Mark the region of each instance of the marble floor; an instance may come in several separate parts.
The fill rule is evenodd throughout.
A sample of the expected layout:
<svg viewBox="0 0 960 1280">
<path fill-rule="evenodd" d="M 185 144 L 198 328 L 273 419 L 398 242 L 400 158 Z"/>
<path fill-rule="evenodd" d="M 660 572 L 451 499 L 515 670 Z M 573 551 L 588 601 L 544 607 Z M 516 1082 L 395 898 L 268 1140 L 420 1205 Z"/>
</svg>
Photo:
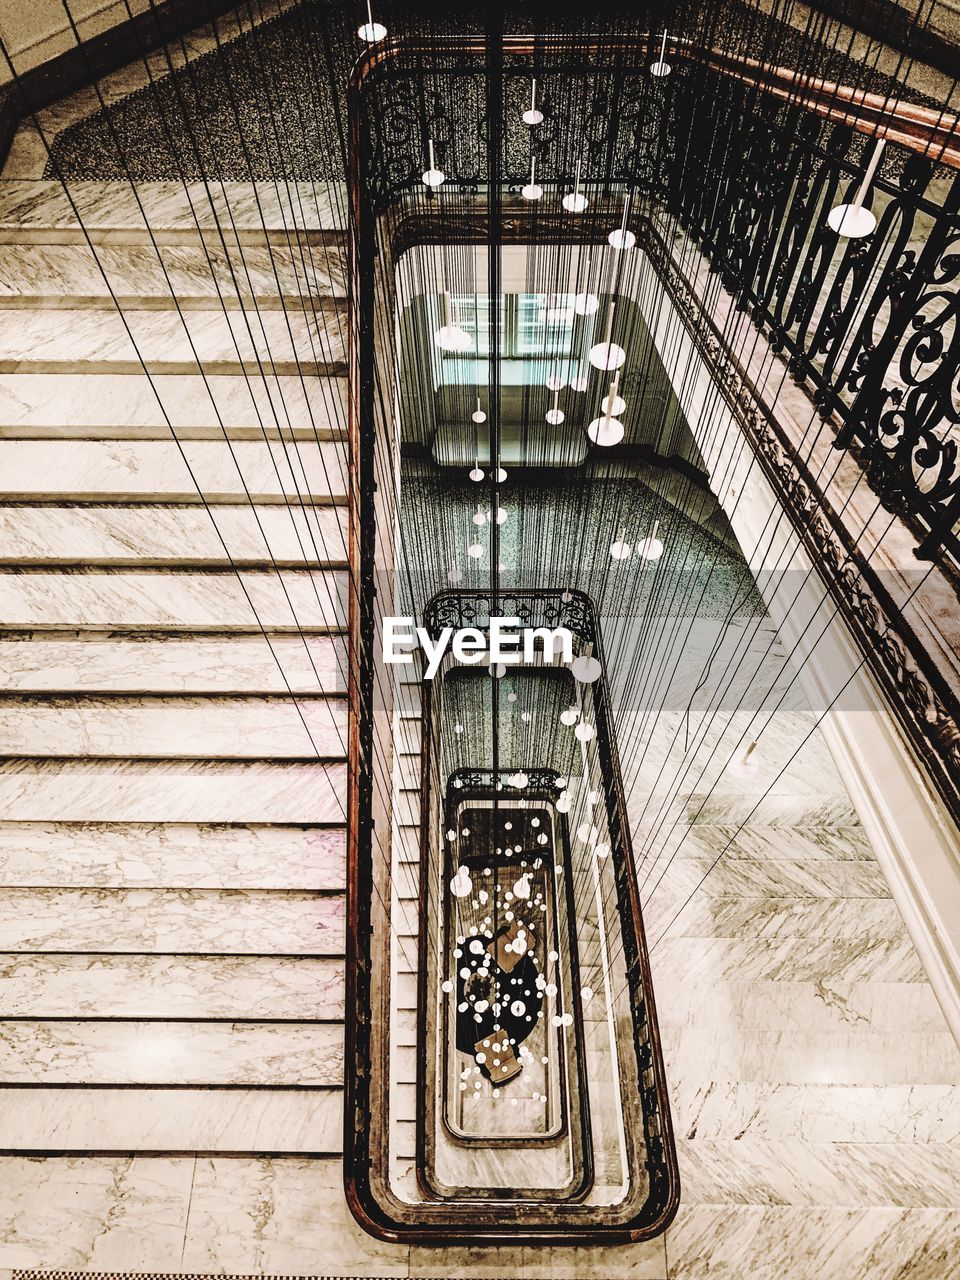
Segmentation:
<svg viewBox="0 0 960 1280">
<path fill-rule="evenodd" d="M 324 354 L 322 373 L 299 379 L 279 349 L 276 368 L 249 382 L 246 339 L 216 310 L 231 265 L 198 254 L 217 207 L 201 208 L 199 228 L 179 183 L 144 183 L 140 193 L 176 289 L 198 313 L 195 333 L 219 371 L 202 385 L 184 330 L 171 329 L 164 275 L 127 186 L 89 179 L 70 183 L 95 245 L 85 243 L 35 128 L 22 129 L 0 183 L 0 322 L 0 433 L 0 1182 L 0 1280 L 19 1268 L 78 1272 L 684 1280 L 953 1280 L 960 1275 L 960 1056 L 809 706 L 796 697 L 773 718 L 751 779 L 717 770 L 671 794 L 622 732 L 627 778 L 681 1167 L 682 1206 L 665 1239 L 626 1248 L 441 1250 L 380 1244 L 352 1223 L 341 1189 L 344 835 L 343 261 L 341 190 L 334 184 L 286 197 L 237 182 L 217 195 L 240 229 L 252 274 L 227 305 L 252 295 L 281 312 L 304 270 L 328 306 L 325 323 L 305 336 Z M 158 399 L 122 348 L 97 258 L 117 294 L 133 308 L 157 369 Z M 41 113 L 49 138 L 97 110 L 87 93 Z M 299 222 L 311 253 L 274 259 L 265 230 Z M 683 701 L 667 708 L 651 736 L 658 759 L 671 758 Z M 771 661 L 759 630 L 741 684 Z M 104 83 L 117 99 L 146 82 L 132 71 Z M 707 632 L 689 649 L 689 689 L 712 640 Z M 204 32 L 189 47 L 197 57 L 216 43 Z M 724 726 L 705 728 L 703 760 Z"/>
</svg>

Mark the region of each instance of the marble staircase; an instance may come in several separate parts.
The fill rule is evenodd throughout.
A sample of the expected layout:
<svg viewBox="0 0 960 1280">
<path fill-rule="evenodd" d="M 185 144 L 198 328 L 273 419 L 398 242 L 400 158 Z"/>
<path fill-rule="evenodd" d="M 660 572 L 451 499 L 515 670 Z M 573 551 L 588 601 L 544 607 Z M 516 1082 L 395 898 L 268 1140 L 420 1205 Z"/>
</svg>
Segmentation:
<svg viewBox="0 0 960 1280">
<path fill-rule="evenodd" d="M 151 227 L 123 184 L 77 183 L 70 188 L 88 231 L 82 231 L 59 183 L 0 182 L 0 1050 L 0 1144 L 7 1153 L 336 1154 L 341 1145 L 342 1021 L 346 663 L 344 250 L 334 202 L 312 187 L 306 202 L 234 183 L 228 194 L 234 239 L 224 245 L 202 193 L 158 182 L 139 189 Z"/>
</svg>

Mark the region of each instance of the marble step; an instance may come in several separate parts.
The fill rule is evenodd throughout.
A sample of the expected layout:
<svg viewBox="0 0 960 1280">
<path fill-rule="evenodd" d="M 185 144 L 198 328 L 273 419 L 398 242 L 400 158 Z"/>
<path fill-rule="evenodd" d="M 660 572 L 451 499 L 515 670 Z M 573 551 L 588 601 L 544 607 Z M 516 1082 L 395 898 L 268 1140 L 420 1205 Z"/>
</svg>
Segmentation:
<svg viewBox="0 0 960 1280">
<path fill-rule="evenodd" d="M 181 447 L 173 440 L 137 443 L 72 440 L 52 442 L 33 440 L 0 440 L 0 500 L 7 502 L 146 502 L 159 500 L 184 503 L 257 503 L 344 502 L 348 493 L 344 448 L 333 442 L 187 442 Z"/>
<path fill-rule="evenodd" d="M 307 827 L 282 825 L 170 823 L 166 824 L 41 822 L 0 822 L 0 886 L 40 887 L 289 889 L 338 890 L 345 886 L 346 833 L 342 828 Z"/>
<path fill-rule="evenodd" d="M 19 572 L 0 569 L 0 631 L 63 630 L 187 632 L 191 631 L 257 633 L 263 628 L 280 632 L 344 630 L 347 618 L 347 576 L 342 574 L 319 571 L 147 571 L 112 570 Z"/>
<path fill-rule="evenodd" d="M 342 1149 L 342 1098 L 339 1089 L 295 1090 L 120 1088 L 92 1089 L 44 1086 L 0 1089 L 0 1151 L 33 1153 L 158 1152 L 214 1154 L 336 1154 Z"/>
<path fill-rule="evenodd" d="M 134 565 L 145 567 L 254 567 L 345 566 L 347 562 L 347 509 L 309 505 L 294 498 L 290 506 L 229 507 L 167 506 L 114 507 L 68 506 L 54 507 L 0 506 L 0 565 L 108 567 Z"/>
<path fill-rule="evenodd" d="M 173 311 L 125 309 L 122 317 L 114 311 L 0 308 L 0 374 L 142 374 L 145 367 L 150 374 L 248 374 L 252 379 L 264 374 L 318 376 L 345 376 L 345 336 L 322 315 L 315 318 L 299 312 L 267 311 L 257 315 L 241 311 L 190 311 L 181 315 Z"/>
<path fill-rule="evenodd" d="M 0 821 L 31 822 L 253 823 L 341 824 L 345 822 L 346 768 L 342 764 L 247 763 L 27 761 L 0 761 Z"/>
<path fill-rule="evenodd" d="M 419 899 L 420 876 L 418 866 L 404 863 L 399 863 L 394 866 L 392 877 L 392 884 L 395 900 L 402 904 L 416 903 Z M 409 915 L 412 907 L 403 904 L 400 908 Z"/>
<path fill-rule="evenodd" d="M 345 759 L 347 738 L 347 705 L 345 699 L 305 698 L 186 698 L 169 695 L 155 698 L 36 697 L 0 700 L 0 755 L 37 759 L 75 756 L 87 759 L 299 759 L 315 755 L 327 759 Z"/>
<path fill-rule="evenodd" d="M 181 309 L 285 306 L 293 310 L 324 308 L 346 297 L 346 253 L 339 245 L 269 246 L 247 246 L 241 251 L 234 246 L 184 246 L 98 245 L 95 252 L 86 244 L 0 244 L 0 307 L 29 305 L 33 307 L 114 307 L 114 298 L 120 306 L 174 308 L 174 298 Z"/>
<path fill-rule="evenodd" d="M 34 1020 L 0 1022 L 0 1085 L 172 1085 L 304 1087 L 338 1086 L 343 1084 L 343 1029 L 340 1023 L 177 1022 L 122 1020 Z"/>
<path fill-rule="evenodd" d="M 233 955 L 190 956 L 93 954 L 8 954 L 0 957 L 0 1019 L 79 1017 L 158 1019 L 242 1019 L 337 1020 L 343 1017 L 343 962 L 330 957 Z"/>
<path fill-rule="evenodd" d="M 394 820 L 399 826 L 419 828 L 421 817 L 421 797 L 419 789 L 402 789 L 395 798 Z"/>
<path fill-rule="evenodd" d="M 345 905 L 342 895 L 305 892 L 131 889 L 5 889 L 0 890 L 0 952 L 80 952 L 92 955 L 122 954 L 343 956 Z"/>
<path fill-rule="evenodd" d="M 347 393 L 345 379 L 284 376 L 249 379 L 213 374 L 205 379 L 197 375 L 159 374 L 150 379 L 126 374 L 89 373 L 0 374 L 0 438 L 43 433 L 55 437 L 83 432 L 91 437 L 142 439 L 145 432 L 168 443 L 171 423 L 176 431 L 222 439 L 224 423 L 233 431 L 246 430 L 259 439 L 262 429 L 290 438 L 291 426 L 309 440 L 315 432 L 342 434 L 347 424 Z"/>
<path fill-rule="evenodd" d="M 348 660 L 346 638 L 324 636 L 273 636 L 269 642 L 260 634 L 229 636 L 170 636 L 158 639 L 99 636 L 51 638 L 40 632 L 26 639 L 0 639 L 0 688 L 3 692 L 160 693 L 178 694 L 341 693 L 347 692 Z"/>
<path fill-rule="evenodd" d="M 419 754 L 404 752 L 398 752 L 395 757 L 397 783 L 402 789 L 419 792 L 421 781 L 421 759 Z M 0 666 L 2 666 L 2 646 L 0 646 Z"/>
<path fill-rule="evenodd" d="M 86 243 L 88 238 L 95 244 L 176 244 L 222 243 L 220 227 L 229 227 L 229 243 L 247 245 L 276 244 L 289 247 L 289 241 L 342 243 L 345 230 L 346 202 L 341 184 L 303 182 L 290 184 L 230 182 L 216 183 L 164 181 L 138 182 L 136 195 L 127 184 L 114 181 L 70 181 L 68 194 L 58 180 L 6 180 L 0 183 L 0 240 L 9 243 Z"/>
</svg>

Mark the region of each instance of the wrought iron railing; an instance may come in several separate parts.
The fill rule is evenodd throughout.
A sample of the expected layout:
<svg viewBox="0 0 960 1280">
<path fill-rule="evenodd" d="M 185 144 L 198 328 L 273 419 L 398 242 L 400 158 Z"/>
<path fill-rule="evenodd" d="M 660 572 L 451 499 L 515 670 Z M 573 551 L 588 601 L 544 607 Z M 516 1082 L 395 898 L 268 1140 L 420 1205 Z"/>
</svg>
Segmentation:
<svg viewBox="0 0 960 1280">
<path fill-rule="evenodd" d="M 537 180 L 549 195 L 571 184 L 577 168 L 586 190 L 631 191 L 637 225 L 670 216 L 696 242 L 733 297 L 787 357 L 792 375 L 809 389 L 822 417 L 833 425 L 837 448 L 852 450 L 883 505 L 915 527 L 918 557 L 960 559 L 960 394 L 956 385 L 960 359 L 960 132 L 955 119 L 944 113 L 671 40 L 672 75 L 664 82 L 648 75 L 649 45 L 645 39 L 591 45 L 589 41 L 507 37 L 503 55 L 504 117 L 488 132 L 484 95 L 487 49 L 483 41 L 466 39 L 390 47 L 369 56 L 360 120 L 372 213 L 384 212 L 421 187 L 428 138 L 447 176 L 446 191 L 487 193 L 489 148 L 496 148 L 503 190 L 518 191 L 529 179 L 531 153 L 537 158 Z M 832 206 L 848 199 L 863 173 L 870 138 L 888 141 L 870 194 L 879 225 L 867 240 L 842 241 L 825 220 Z M 546 118 L 533 137 L 519 119 L 535 75 Z M 595 213 L 567 221 L 566 237 L 597 238 L 600 230 Z M 583 120 L 582 130 L 558 129 L 550 107 Z M 445 194 L 433 196 L 437 229 L 442 229 Z"/>
<path fill-rule="evenodd" d="M 602 673 L 589 687 L 596 738 L 596 770 L 592 783 L 602 793 L 615 889 L 623 967 L 630 1008 L 632 1045 L 635 1058 L 639 1105 L 643 1118 L 644 1161 L 649 1181 L 649 1195 L 641 1213 L 626 1229 L 635 1238 L 662 1230 L 675 1211 L 679 1192 L 676 1157 L 650 969 L 640 907 L 638 883 L 606 678 L 602 643 L 593 603 L 583 591 L 555 589 L 514 591 L 461 590 L 437 594 L 424 609 L 423 625 L 435 640 L 445 627 L 487 630 L 492 616 L 516 618 L 522 628 L 566 628 L 577 641 L 580 651 L 598 659 Z M 429 789 L 437 782 L 428 748 L 423 761 L 423 809 L 425 816 L 436 806 Z M 541 769 L 539 777 L 529 771 L 527 789 L 539 782 L 547 795 L 554 789 L 555 775 Z M 424 744 L 437 742 L 431 721 L 426 719 L 431 701 L 429 682 L 425 704 Z M 475 781 L 492 785 L 500 770 L 475 771 Z M 471 775 L 459 773 L 449 780 L 465 780 Z M 425 822 L 422 839 L 429 841 L 429 828 Z"/>
<path fill-rule="evenodd" d="M 545 129 L 538 145 L 538 179 L 549 195 L 570 182 L 579 158 L 585 183 L 621 183 L 646 221 L 648 251 L 656 253 L 658 217 L 675 216 L 735 297 L 787 356 L 794 376 L 809 386 L 840 447 L 854 451 L 882 500 L 918 530 L 919 552 L 945 559 L 957 555 L 958 490 L 956 376 L 957 363 L 958 185 L 952 173 L 960 164 L 955 122 L 919 107 L 837 95 L 805 77 L 670 44 L 676 75 L 656 85 L 646 73 L 651 47 L 646 39 L 601 47 L 582 41 L 506 39 L 502 65 L 504 100 L 520 109 L 536 73 L 545 105 L 564 103 L 588 122 L 585 148 Z M 466 40 L 439 46 L 374 49 L 356 70 L 351 97 L 352 125 L 351 532 L 351 763 L 347 1023 L 348 1074 L 344 1158 L 350 1207 L 365 1224 L 390 1239 L 496 1239 L 496 1232 L 413 1225 L 377 1212 L 368 1128 L 383 1098 L 373 996 L 379 981 L 370 953 L 376 922 L 374 775 L 376 591 L 374 573 L 378 545 L 393 538 L 393 525 L 378 517 L 374 457 L 392 455 L 377 408 L 375 334 L 378 221 L 394 220 L 406 204 L 432 214 L 412 235 L 474 238 L 488 220 L 490 157 L 494 153 L 498 216 L 504 194 L 528 179 L 529 133 L 508 123 L 485 125 L 484 43 Z M 842 198 L 863 169 L 865 137 L 889 139 L 874 189 L 880 228 L 869 241 L 843 249 L 823 225 L 830 204 Z M 619 771 L 611 767 L 602 784 L 617 853 L 616 898 L 640 920 Z M 448 219 L 443 195 L 423 196 L 420 180 L 428 138 L 434 138 L 449 186 L 478 197 L 473 222 L 462 198 Z M 600 241 L 610 206 L 597 199 L 585 219 L 538 213 L 547 237 Z M 640 928 L 625 941 L 635 1025 L 648 1007 L 649 974 Z M 586 639 L 591 625 L 575 596 L 547 600 L 542 625 L 565 625 Z M 650 1127 L 648 1154 L 654 1168 L 666 1169 L 662 1203 L 670 1205 L 676 1185 L 665 1144 L 669 1116 Z M 597 749 L 615 765 L 616 754 L 605 710 L 597 722 Z M 521 600 L 496 596 L 497 611 L 532 622 Z M 649 1043 L 637 1038 L 637 1069 L 655 1075 Z M 915 736 L 924 732 L 927 684 L 916 696 Z M 551 1237 L 534 1222 L 516 1229 L 516 1239 L 544 1240 Z M 710 103 L 717 105 L 717 123 L 699 125 Z M 643 1103 L 656 1112 L 662 1078 Z M 519 212 L 507 201 L 503 231 Z M 475 626 L 463 606 L 444 605 Z"/>
</svg>

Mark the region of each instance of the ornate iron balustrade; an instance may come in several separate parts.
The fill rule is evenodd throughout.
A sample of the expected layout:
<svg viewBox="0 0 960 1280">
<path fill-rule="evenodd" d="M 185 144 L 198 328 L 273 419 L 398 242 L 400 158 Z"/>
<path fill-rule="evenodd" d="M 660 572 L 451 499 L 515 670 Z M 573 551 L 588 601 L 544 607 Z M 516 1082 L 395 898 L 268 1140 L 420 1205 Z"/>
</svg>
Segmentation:
<svg viewBox="0 0 960 1280">
<path fill-rule="evenodd" d="M 566 627 L 601 665 L 602 676 L 590 685 L 596 737 L 599 788 L 603 797 L 619 916 L 638 1080 L 642 1081 L 641 1098 L 650 1193 L 644 1217 L 631 1226 L 633 1238 L 662 1231 L 674 1214 L 679 1195 L 678 1176 L 649 963 L 642 922 L 637 877 L 606 680 L 603 650 L 593 602 L 582 591 L 554 589 L 521 591 L 467 590 L 444 592 L 434 597 L 424 609 L 424 626 L 434 639 L 444 627 L 487 629 L 492 616 L 518 617 L 523 627 Z M 556 789 L 556 772 L 544 769 L 536 779 L 545 795 Z M 431 806 L 429 759 L 423 759 L 424 814 Z M 493 785 L 502 770 L 473 771 L 477 782 Z M 529 772 L 528 789 L 535 786 L 534 774 Z M 449 781 L 468 778 L 467 774 L 457 773 Z M 429 681 L 426 706 L 430 705 Z"/>
<path fill-rule="evenodd" d="M 955 128 L 910 112 L 851 102 L 847 119 L 824 90 L 790 75 L 757 88 L 753 109 L 769 100 L 769 135 L 786 149 L 766 156 L 767 168 L 806 158 L 812 190 L 776 187 L 792 235 L 782 243 L 804 268 L 789 282 L 763 252 L 766 209 L 757 190 L 764 158 L 762 130 L 751 141 L 754 188 L 724 189 L 716 204 L 681 210 L 688 235 L 698 238 L 741 302 L 790 354 L 795 374 L 826 394 L 821 411 L 852 432 L 852 443 L 869 466 L 861 437 L 876 424 L 858 425 L 852 408 L 865 415 L 868 392 L 895 412 L 910 393 L 889 380 L 902 357 L 937 370 L 916 382 L 920 410 L 933 415 L 956 361 L 956 326 L 948 289 L 955 277 L 956 183 L 946 200 L 936 198 L 947 168 L 920 171 L 910 157 L 956 168 Z M 348 1080 L 344 1156 L 351 1205 L 362 1219 L 370 1188 L 370 1147 L 364 1131 L 379 1104 L 371 1061 L 374 974 L 370 946 L 374 914 L 372 768 L 374 706 L 375 550 L 377 535 L 373 456 L 378 444 L 373 340 L 378 218 L 391 219 L 419 185 L 425 139 L 436 134 L 451 184 L 478 195 L 473 216 L 462 199 L 449 222 L 449 239 L 473 238 L 484 224 L 483 191 L 487 178 L 482 146 L 491 147 L 479 113 L 463 136 L 452 125 L 485 100 L 461 91 L 471 76 L 482 85 L 482 43 L 447 53 L 461 65 L 456 111 L 449 92 L 408 93 L 409 112 L 399 124 L 388 116 L 396 76 L 442 79 L 443 65 L 390 65 L 396 51 L 375 50 L 358 68 L 351 97 L 353 152 L 351 241 L 354 289 L 351 407 L 352 473 L 351 562 L 355 575 L 351 606 L 351 776 L 348 957 Z M 648 58 L 642 39 L 612 58 L 597 50 L 507 41 L 504 78 L 509 96 L 535 72 L 543 84 L 548 54 L 559 77 L 575 72 L 593 85 L 609 70 L 607 108 L 591 110 L 590 121 L 602 122 L 613 108 L 636 125 L 629 139 L 594 138 L 590 145 L 585 181 L 595 183 L 612 146 L 611 172 L 638 197 L 634 206 L 649 216 L 684 205 L 680 141 L 691 144 L 692 95 L 720 74 L 717 67 L 670 49 L 679 73 L 667 90 L 687 104 L 679 139 L 677 104 L 652 101 L 649 78 L 637 74 Z M 886 208 L 891 202 L 936 225 L 921 255 L 897 237 L 900 223 L 888 220 L 900 259 L 872 258 L 873 278 L 859 261 L 873 246 L 851 246 L 846 281 L 868 286 L 873 328 L 858 322 L 852 347 L 835 336 L 846 316 L 841 288 L 831 318 L 792 305 L 800 279 L 808 301 L 827 280 L 820 272 L 829 246 L 816 215 L 863 167 L 857 136 L 884 132 L 892 142 L 876 185 Z M 899 510 L 926 535 L 929 554 L 940 538 L 953 553 L 952 509 L 956 459 L 949 439 L 923 449 L 938 453 L 939 485 L 922 488 L 908 447 L 876 463 L 892 486 L 909 490 Z M 530 152 L 520 155 L 509 128 L 497 144 L 500 193 L 526 179 Z M 547 190 L 571 181 L 575 162 L 558 140 L 555 156 L 537 174 Z M 561 239 L 601 240 L 610 225 L 557 215 Z M 443 193 L 418 200 L 414 212 L 435 211 L 429 223 L 433 238 L 447 225 Z M 381 1222 L 378 1232 L 391 1238 L 447 1239 L 435 1229 L 409 1231 Z M 752 122 L 730 120 L 728 135 L 731 147 Z M 840 385 L 839 370 L 862 372 L 854 391 Z M 740 79 L 757 87 L 758 73 L 741 68 Z M 807 131 L 791 137 L 791 111 Z M 618 893 L 630 893 L 631 876 L 618 877 Z M 939 309 L 929 322 L 920 318 L 931 301 Z M 549 1239 L 532 1228 L 520 1238 Z M 466 160 L 457 180 L 461 144 Z M 814 333 L 824 349 L 812 353 Z M 904 439 L 919 438 L 914 425 Z"/>
<path fill-rule="evenodd" d="M 647 74 L 652 45 L 646 37 L 609 43 L 509 36 L 503 43 L 504 118 L 489 138 L 485 112 L 486 44 L 475 38 L 389 46 L 369 54 L 356 75 L 365 84 L 359 114 L 372 214 L 381 214 L 421 187 L 428 138 L 448 176 L 444 190 L 479 194 L 486 190 L 489 147 L 496 147 L 503 189 L 517 192 L 529 179 L 531 153 L 537 160 L 537 180 L 548 194 L 570 186 L 578 167 L 584 188 L 631 192 L 637 218 L 675 217 L 741 307 L 788 358 L 792 376 L 809 389 L 822 417 L 834 425 L 837 449 L 851 449 L 884 506 L 914 526 L 919 558 L 960 557 L 960 384 L 960 294 L 960 133 L 954 118 L 920 105 L 897 101 L 674 40 L 667 45 L 674 72 L 665 82 Z M 886 138 L 886 151 L 871 188 L 879 227 L 867 240 L 842 241 L 825 223 L 830 208 L 851 197 L 864 169 L 868 138 Z M 534 137 L 520 121 L 534 75 L 545 120 Z M 594 210 L 581 219 L 569 218 L 568 237 L 595 240 L 606 236 Z M 583 143 L 554 124 L 560 114 L 583 120 Z M 445 194 L 426 195 L 442 234 Z"/>
</svg>

